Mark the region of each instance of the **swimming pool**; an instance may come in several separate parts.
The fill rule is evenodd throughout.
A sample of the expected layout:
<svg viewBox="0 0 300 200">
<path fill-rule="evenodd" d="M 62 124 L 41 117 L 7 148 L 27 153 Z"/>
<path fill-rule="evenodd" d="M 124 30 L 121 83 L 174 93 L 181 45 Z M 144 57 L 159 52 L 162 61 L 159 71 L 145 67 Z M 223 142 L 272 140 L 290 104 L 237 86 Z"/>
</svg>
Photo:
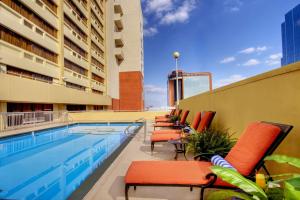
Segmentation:
<svg viewBox="0 0 300 200">
<path fill-rule="evenodd" d="M 77 124 L 65 127 L 54 128 L 18 136 L 0 139 L 0 199 L 27 199 L 25 200 L 38 199 L 45 200 L 52 199 L 57 200 L 66 199 L 97 169 L 101 168 L 102 164 L 126 141 L 129 139 L 129 134 L 123 133 L 129 124 L 116 123 L 112 124 L 102 124 Z M 134 134 L 142 124 L 135 124 L 129 128 L 129 132 Z"/>
</svg>

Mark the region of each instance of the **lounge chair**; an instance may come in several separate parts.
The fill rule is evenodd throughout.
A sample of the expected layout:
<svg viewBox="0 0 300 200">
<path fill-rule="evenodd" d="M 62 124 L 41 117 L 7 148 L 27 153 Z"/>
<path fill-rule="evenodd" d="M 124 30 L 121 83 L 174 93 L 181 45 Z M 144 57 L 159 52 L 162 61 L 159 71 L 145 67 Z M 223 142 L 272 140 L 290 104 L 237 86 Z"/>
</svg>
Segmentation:
<svg viewBox="0 0 300 200">
<path fill-rule="evenodd" d="M 165 186 L 188 187 L 192 188 L 197 187 L 201 188 L 200 197 L 201 200 L 203 199 L 205 189 L 210 188 L 233 188 L 233 186 L 223 181 L 211 172 L 210 167 L 212 166 L 211 162 L 203 161 L 135 161 L 131 163 L 125 177 L 125 198 L 128 200 L 128 193 L 130 186 L 134 186 L 134 190 L 138 186 Z M 269 155 L 270 156 L 290 131 L 293 126 L 264 122 L 256 122 L 250 124 L 238 140 L 235 146 L 231 150 L 225 158 L 237 171 L 247 178 L 252 179 L 257 171 L 262 167 L 269 175 L 269 173 L 264 164 L 264 158 Z M 197 159 L 201 159 L 201 155 L 194 158 Z"/>
<path fill-rule="evenodd" d="M 186 122 L 187 117 L 190 111 L 189 110 L 185 110 L 187 111 L 184 111 L 181 118 L 179 122 L 179 124 L 178 124 L 171 122 L 158 122 L 154 124 L 153 125 L 155 131 L 155 128 L 159 127 L 163 127 L 176 128 L 184 126 Z"/>
<path fill-rule="evenodd" d="M 171 116 L 173 116 L 175 113 L 176 109 L 172 109 L 169 114 L 168 114 L 161 116 L 155 116 L 155 119 L 168 118 Z"/>
<path fill-rule="evenodd" d="M 151 133 L 154 134 L 171 134 L 173 133 L 178 134 L 182 133 L 182 130 L 180 129 L 173 129 L 169 128 L 171 129 L 156 130 Z M 200 120 L 201 120 L 201 112 L 197 112 L 194 117 L 193 120 L 192 125 L 191 123 L 191 128 L 195 129 L 196 130 L 198 128 Z"/>
<path fill-rule="evenodd" d="M 153 152 L 155 143 L 160 142 L 166 142 L 170 140 L 177 140 L 181 138 L 180 134 L 176 133 L 168 133 L 166 134 L 152 134 L 151 137 L 151 152 L 152 150 Z M 197 129 L 196 128 L 197 132 L 201 132 L 206 129 L 210 127 L 212 121 L 216 113 L 217 112 L 211 111 L 206 111 L 201 118 L 200 122 Z"/>
<path fill-rule="evenodd" d="M 168 117 L 155 119 L 155 123 L 160 122 L 170 122 L 172 117 L 175 116 L 180 116 L 182 112 L 182 109 L 176 109 L 175 113 L 173 113 L 175 114 Z"/>
</svg>

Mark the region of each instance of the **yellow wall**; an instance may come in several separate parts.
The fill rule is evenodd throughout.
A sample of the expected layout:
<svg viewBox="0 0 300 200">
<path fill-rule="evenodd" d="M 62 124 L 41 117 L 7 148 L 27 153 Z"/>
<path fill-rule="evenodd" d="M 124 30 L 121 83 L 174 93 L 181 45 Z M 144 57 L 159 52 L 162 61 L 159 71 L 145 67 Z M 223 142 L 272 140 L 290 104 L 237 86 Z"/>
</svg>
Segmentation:
<svg viewBox="0 0 300 200">
<path fill-rule="evenodd" d="M 291 156 L 296 156 L 300 158 L 300 63 L 291 65 L 268 72 L 221 88 L 180 101 L 180 108 L 186 109 L 190 109 L 192 112 L 188 119 L 190 120 L 195 111 L 213 110 L 217 112 L 213 124 L 220 127 L 229 128 L 231 132 L 241 133 L 248 123 L 255 121 L 268 121 L 294 125 L 294 129 L 292 131 L 279 147 L 276 153 L 285 154 Z M 286 170 L 286 168 L 281 168 L 282 170 Z M 274 166 L 270 167 L 274 170 Z"/>
<path fill-rule="evenodd" d="M 148 120 L 153 120 L 155 116 L 162 115 L 166 114 L 166 112 L 162 112 L 156 111 L 158 112 L 152 111 L 148 111 L 146 112 L 78 112 L 70 113 L 70 117 L 73 121 L 78 122 L 76 121 L 82 122 L 86 121 L 111 122 L 116 121 L 120 122 L 124 121 L 128 122 L 138 120 L 136 119 L 144 118 Z"/>
</svg>

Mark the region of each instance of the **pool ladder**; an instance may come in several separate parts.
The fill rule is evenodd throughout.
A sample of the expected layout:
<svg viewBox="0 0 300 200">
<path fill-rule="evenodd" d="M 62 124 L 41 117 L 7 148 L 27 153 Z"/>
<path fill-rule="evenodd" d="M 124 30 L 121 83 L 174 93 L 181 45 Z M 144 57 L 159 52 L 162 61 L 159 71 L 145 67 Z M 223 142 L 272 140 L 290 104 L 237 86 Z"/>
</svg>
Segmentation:
<svg viewBox="0 0 300 200">
<path fill-rule="evenodd" d="M 145 118 L 140 118 L 136 120 L 128 126 L 126 128 L 124 131 L 125 134 L 129 136 L 132 134 L 130 133 L 129 129 L 138 122 L 142 122 L 144 127 L 144 142 L 146 138 L 146 131 L 147 133 L 146 126 L 146 122 L 147 122 Z"/>
</svg>

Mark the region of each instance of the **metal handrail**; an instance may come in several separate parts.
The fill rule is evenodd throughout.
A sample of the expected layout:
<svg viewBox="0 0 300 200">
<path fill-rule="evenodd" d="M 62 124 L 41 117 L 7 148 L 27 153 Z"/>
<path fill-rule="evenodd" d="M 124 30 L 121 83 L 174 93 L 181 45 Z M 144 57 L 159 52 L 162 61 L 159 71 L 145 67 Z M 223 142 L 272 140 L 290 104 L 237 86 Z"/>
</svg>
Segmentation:
<svg viewBox="0 0 300 200">
<path fill-rule="evenodd" d="M 144 128 L 144 135 L 145 136 L 146 136 L 146 119 L 144 118 L 140 118 L 136 120 L 129 125 L 128 125 L 124 131 L 125 134 L 129 136 L 131 135 L 129 131 L 129 130 L 135 123 L 139 122 L 143 122 Z M 145 139 L 145 137 L 144 137 L 144 141 Z"/>
</svg>

